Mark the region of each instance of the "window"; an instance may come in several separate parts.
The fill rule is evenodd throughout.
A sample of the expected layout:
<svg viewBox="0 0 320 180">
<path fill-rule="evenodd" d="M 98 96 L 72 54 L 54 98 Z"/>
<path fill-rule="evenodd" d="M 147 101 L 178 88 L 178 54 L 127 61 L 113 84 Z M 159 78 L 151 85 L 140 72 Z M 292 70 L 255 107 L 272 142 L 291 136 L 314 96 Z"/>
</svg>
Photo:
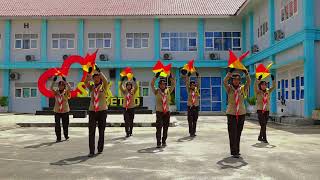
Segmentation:
<svg viewBox="0 0 320 180">
<path fill-rule="evenodd" d="M 295 99 L 295 91 L 293 90 L 291 91 L 292 99 Z"/>
<path fill-rule="evenodd" d="M 268 22 L 265 22 L 259 26 L 258 27 L 258 38 L 262 37 L 263 36 L 267 33 L 269 29 L 268 28 Z"/>
<path fill-rule="evenodd" d="M 164 51 L 197 51 L 197 33 L 195 32 L 164 32 L 162 33 L 161 34 L 161 50 Z"/>
<path fill-rule="evenodd" d="M 295 80 L 293 79 L 291 79 L 291 87 L 295 87 Z"/>
<path fill-rule="evenodd" d="M 15 34 L 15 49 L 37 49 L 38 34 Z"/>
<path fill-rule="evenodd" d="M 34 88 L 24 87 L 22 88 L 16 88 L 15 91 L 15 97 L 18 98 L 30 98 L 30 97 L 32 98 L 37 97 L 37 88 Z"/>
<path fill-rule="evenodd" d="M 139 85 L 140 89 L 140 93 L 142 94 L 139 94 L 143 97 L 148 97 L 149 95 L 149 82 L 140 82 L 140 87 Z"/>
<path fill-rule="evenodd" d="M 208 51 L 229 51 L 227 50 L 241 51 L 241 32 L 205 32 L 205 50 Z"/>
<path fill-rule="evenodd" d="M 149 33 L 126 33 L 126 43 L 127 41 L 126 47 L 129 48 L 139 49 L 144 48 L 148 48 L 149 38 Z"/>
<path fill-rule="evenodd" d="M 281 13 L 281 22 L 283 22 L 295 16 L 298 12 L 298 0 L 288 0 L 283 2 L 282 2 L 280 11 Z"/>
<path fill-rule="evenodd" d="M 55 49 L 74 49 L 75 47 L 75 34 L 52 34 L 52 48 Z"/>
<path fill-rule="evenodd" d="M 88 45 L 89 49 L 104 48 L 111 48 L 111 33 L 88 33 Z"/>
</svg>

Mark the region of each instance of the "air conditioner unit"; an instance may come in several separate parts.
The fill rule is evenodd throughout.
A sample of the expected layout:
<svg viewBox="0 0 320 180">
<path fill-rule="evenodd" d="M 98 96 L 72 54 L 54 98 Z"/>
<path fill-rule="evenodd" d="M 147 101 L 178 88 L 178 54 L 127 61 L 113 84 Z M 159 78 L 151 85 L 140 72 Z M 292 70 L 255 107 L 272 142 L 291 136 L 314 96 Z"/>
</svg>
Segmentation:
<svg viewBox="0 0 320 180">
<path fill-rule="evenodd" d="M 10 80 L 19 80 L 20 78 L 20 74 L 16 72 L 12 72 L 11 74 L 10 72 Z"/>
<path fill-rule="evenodd" d="M 285 38 L 285 34 L 282 30 L 278 30 L 274 32 L 274 36 L 275 40 L 279 41 L 280 40 Z"/>
<path fill-rule="evenodd" d="M 108 55 L 104 54 L 100 54 L 99 57 L 100 61 L 108 61 L 109 60 Z"/>
<path fill-rule="evenodd" d="M 67 54 L 66 54 L 62 56 L 62 59 L 65 60 L 70 56 Z"/>
<path fill-rule="evenodd" d="M 35 56 L 33 55 L 26 55 L 25 58 L 26 61 L 35 61 Z"/>
<path fill-rule="evenodd" d="M 252 48 L 252 53 L 256 53 L 260 51 L 259 47 L 257 46 L 259 45 L 253 45 Z"/>
<path fill-rule="evenodd" d="M 216 60 L 220 59 L 220 54 L 216 53 L 210 53 L 209 56 L 211 60 Z"/>
<path fill-rule="evenodd" d="M 166 60 L 171 60 L 172 59 L 172 55 L 168 53 L 164 53 L 166 54 L 163 54 L 163 59 Z"/>
</svg>

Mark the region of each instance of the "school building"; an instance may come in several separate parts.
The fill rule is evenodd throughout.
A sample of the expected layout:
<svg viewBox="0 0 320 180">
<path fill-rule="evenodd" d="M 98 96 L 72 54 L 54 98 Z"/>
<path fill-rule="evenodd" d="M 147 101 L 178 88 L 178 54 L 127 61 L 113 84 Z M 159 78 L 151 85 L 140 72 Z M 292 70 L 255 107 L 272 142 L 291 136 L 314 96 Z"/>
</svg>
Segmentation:
<svg viewBox="0 0 320 180">
<path fill-rule="evenodd" d="M 155 103 L 150 87 L 150 82 L 153 76 L 152 68 L 158 59 L 162 60 L 164 64 L 172 63 L 172 71 L 177 79 L 177 86 L 175 90 L 175 103 L 178 111 L 186 111 L 187 104 L 186 88 L 184 82 L 180 77 L 180 69 L 189 59 L 195 59 L 195 65 L 201 76 L 201 100 L 200 111 L 223 112 L 226 108 L 226 93 L 221 83 L 226 73 L 229 48 L 238 55 L 250 50 L 250 54 L 244 61 L 252 76 L 250 95 L 253 96 L 253 83 L 255 79 L 255 68 L 257 64 L 273 62 L 272 71 L 276 78 L 277 84 L 276 90 L 272 95 L 271 112 L 279 112 L 281 107 L 281 101 L 286 100 L 288 114 L 303 117 L 310 118 L 313 110 L 320 107 L 320 93 L 316 91 L 320 86 L 320 19 L 320 0 L 158 0 L 66 0 L 62 1 L 40 0 L 1 0 L 0 15 L 0 96 L 9 96 L 9 112 L 32 113 L 48 106 L 48 99 L 41 95 L 37 88 L 37 81 L 40 75 L 47 69 L 54 67 L 60 67 L 64 59 L 69 55 L 78 54 L 83 56 L 88 52 L 93 52 L 98 48 L 97 64 L 112 82 L 120 81 L 120 71 L 127 66 L 133 67 L 135 76 L 140 82 L 140 95 L 143 99 L 143 105 L 154 110 Z M 74 86 L 79 82 L 82 75 L 82 69 L 76 65 L 71 68 L 68 79 Z M 118 96 L 118 84 L 114 83 L 112 89 L 113 95 Z"/>
</svg>

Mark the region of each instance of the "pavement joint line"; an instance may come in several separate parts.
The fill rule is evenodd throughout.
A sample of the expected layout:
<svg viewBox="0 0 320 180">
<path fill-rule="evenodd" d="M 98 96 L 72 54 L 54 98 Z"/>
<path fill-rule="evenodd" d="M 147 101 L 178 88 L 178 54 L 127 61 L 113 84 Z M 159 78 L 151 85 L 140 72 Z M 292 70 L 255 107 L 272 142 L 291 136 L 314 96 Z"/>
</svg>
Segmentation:
<svg viewBox="0 0 320 180">
<path fill-rule="evenodd" d="M 80 166 L 90 167 L 101 168 L 113 169 L 126 170 L 138 170 L 148 172 L 169 172 L 166 170 L 160 170 L 148 169 L 142 168 L 144 169 L 138 168 L 130 168 L 119 166 L 107 166 L 99 165 L 81 164 L 65 164 L 65 165 Z M 52 165 L 65 166 L 63 165 L 61 165 L 50 162 L 40 161 L 30 160 L 18 159 L 4 158 L 0 158 L 0 160 L 7 161 L 12 161 L 23 162 L 34 163 L 47 164 Z"/>
</svg>

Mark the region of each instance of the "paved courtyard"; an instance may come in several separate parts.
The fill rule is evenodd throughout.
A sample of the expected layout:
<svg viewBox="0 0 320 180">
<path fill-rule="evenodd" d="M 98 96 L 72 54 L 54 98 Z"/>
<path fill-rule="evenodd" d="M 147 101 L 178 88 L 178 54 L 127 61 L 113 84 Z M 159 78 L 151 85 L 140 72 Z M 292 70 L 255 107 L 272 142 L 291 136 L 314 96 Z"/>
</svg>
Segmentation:
<svg viewBox="0 0 320 180">
<path fill-rule="evenodd" d="M 246 121 L 241 142 L 241 159 L 230 158 L 226 121 L 224 116 L 201 116 L 198 125 L 198 135 L 195 139 L 188 138 L 186 117 L 175 117 L 179 123 L 178 127 L 169 127 L 168 147 L 161 149 L 155 149 L 155 127 L 135 127 L 133 137 L 125 140 L 123 128 L 111 127 L 106 129 L 105 149 L 104 153 L 93 158 L 87 158 L 88 150 L 88 129 L 83 127 L 70 127 L 70 140 L 55 144 L 54 128 L 21 128 L 13 126 L 0 130 L 0 179 L 126 179 L 130 180 L 155 179 L 278 179 L 283 180 L 302 179 L 313 180 L 320 179 L 320 126 L 301 127 L 274 125 L 270 124 L 268 128 L 268 135 L 270 144 L 262 144 L 257 141 L 259 127 L 256 122 Z M 0 125 L 2 119 L 0 115 Z"/>
</svg>

